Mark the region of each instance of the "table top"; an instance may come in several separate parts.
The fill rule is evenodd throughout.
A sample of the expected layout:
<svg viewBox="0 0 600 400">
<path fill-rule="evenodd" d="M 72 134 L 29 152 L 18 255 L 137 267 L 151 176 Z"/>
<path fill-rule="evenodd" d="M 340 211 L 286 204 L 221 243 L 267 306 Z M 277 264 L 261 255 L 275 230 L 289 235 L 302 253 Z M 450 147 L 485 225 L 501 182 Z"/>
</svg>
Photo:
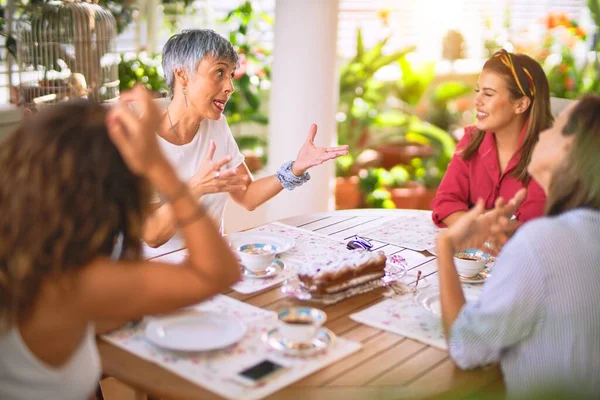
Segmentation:
<svg viewBox="0 0 600 400">
<path fill-rule="evenodd" d="M 454 364 L 447 352 L 405 337 L 361 324 L 350 319 L 350 315 L 384 300 L 385 289 L 378 289 L 331 305 L 314 305 L 327 312 L 328 320 L 325 326 L 339 336 L 360 342 L 363 346 L 361 350 L 315 373 L 268 397 L 270 399 L 363 399 L 367 398 L 388 399 L 433 397 L 446 398 L 451 395 L 460 398 L 482 392 L 498 394 L 503 392 L 504 388 L 500 369 L 496 366 L 462 372 Z M 216 399 L 220 397 L 160 367 L 100 339 L 98 345 L 105 374 L 116 378 L 144 393 L 166 399 Z M 398 217 L 422 213 L 424 218 L 429 216 L 430 212 L 411 210 L 345 210 L 287 218 L 279 222 L 330 236 L 339 240 L 344 240 L 367 228 Z M 306 304 L 285 296 L 277 286 L 263 292 L 244 295 L 229 290 L 226 295 L 255 306 L 270 310 L 292 305 Z M 376 249 L 394 252 L 388 246 L 396 247 L 400 252 L 403 248 L 383 243 L 374 243 Z"/>
</svg>

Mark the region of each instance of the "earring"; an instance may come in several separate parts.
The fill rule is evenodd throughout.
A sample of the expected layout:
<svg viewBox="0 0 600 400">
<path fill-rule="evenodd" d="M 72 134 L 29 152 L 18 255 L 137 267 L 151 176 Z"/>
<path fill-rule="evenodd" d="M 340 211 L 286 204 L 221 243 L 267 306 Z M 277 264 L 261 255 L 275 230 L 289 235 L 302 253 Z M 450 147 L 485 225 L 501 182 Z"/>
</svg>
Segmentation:
<svg viewBox="0 0 600 400">
<path fill-rule="evenodd" d="M 186 108 L 188 108 L 189 107 L 187 97 L 187 87 L 183 87 L 182 91 L 184 96 L 185 104 Z"/>
</svg>

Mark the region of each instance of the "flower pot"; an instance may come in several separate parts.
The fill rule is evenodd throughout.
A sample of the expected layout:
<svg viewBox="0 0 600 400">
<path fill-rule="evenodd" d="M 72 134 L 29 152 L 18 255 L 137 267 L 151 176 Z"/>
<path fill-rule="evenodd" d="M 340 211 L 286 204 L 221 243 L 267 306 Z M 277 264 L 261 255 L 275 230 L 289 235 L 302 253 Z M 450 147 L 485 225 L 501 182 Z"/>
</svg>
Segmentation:
<svg viewBox="0 0 600 400">
<path fill-rule="evenodd" d="M 434 151 L 433 147 L 428 145 L 414 144 L 387 144 L 376 147 L 375 150 L 381 154 L 381 166 L 388 170 L 399 164 L 410 165 L 411 160 L 416 157 L 421 158 L 427 158 L 432 156 Z"/>
<path fill-rule="evenodd" d="M 253 173 L 263 168 L 264 166 L 262 162 L 261 157 L 255 153 L 251 151 L 242 151 L 242 155 L 243 154 L 245 158 L 245 162 L 250 172 Z"/>
<path fill-rule="evenodd" d="M 437 193 L 437 188 L 433 189 L 426 188 L 423 192 L 421 198 L 420 204 L 419 204 L 418 208 L 424 210 L 432 210 L 431 204 L 435 197 Z"/>
<path fill-rule="evenodd" d="M 359 178 L 355 175 L 350 177 L 337 177 L 335 187 L 335 203 L 336 209 L 351 209 L 358 208 L 362 203 L 363 195 L 359 188 Z"/>
<path fill-rule="evenodd" d="M 423 201 L 423 197 L 426 190 L 422 185 L 416 182 L 410 181 L 404 187 L 389 189 L 391 195 L 391 199 L 397 207 L 395 208 L 404 209 L 419 209 L 421 206 Z"/>
</svg>

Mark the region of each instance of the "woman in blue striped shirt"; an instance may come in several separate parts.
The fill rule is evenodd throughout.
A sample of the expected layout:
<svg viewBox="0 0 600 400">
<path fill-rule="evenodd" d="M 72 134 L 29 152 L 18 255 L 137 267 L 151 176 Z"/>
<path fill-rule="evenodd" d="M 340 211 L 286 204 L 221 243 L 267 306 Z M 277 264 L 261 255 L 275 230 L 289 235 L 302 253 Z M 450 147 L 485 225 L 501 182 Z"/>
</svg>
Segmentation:
<svg viewBox="0 0 600 400">
<path fill-rule="evenodd" d="M 490 237 L 493 228 L 506 223 L 499 217 L 494 225 L 482 216 L 484 209 L 481 201 L 458 222 L 438 236 L 439 274 L 443 321 L 451 356 L 459 367 L 465 369 L 500 362 L 509 398 L 544 398 L 548 395 L 569 398 L 598 398 L 600 394 L 600 97 L 589 96 L 572 105 L 559 116 L 553 127 L 543 132 L 534 149 L 528 171 L 547 193 L 546 216 L 526 224 L 507 242 L 496 262 L 493 274 L 485 284 L 480 299 L 475 303 L 466 305 L 453 260 L 453 254 L 460 249 L 482 245 Z"/>
</svg>

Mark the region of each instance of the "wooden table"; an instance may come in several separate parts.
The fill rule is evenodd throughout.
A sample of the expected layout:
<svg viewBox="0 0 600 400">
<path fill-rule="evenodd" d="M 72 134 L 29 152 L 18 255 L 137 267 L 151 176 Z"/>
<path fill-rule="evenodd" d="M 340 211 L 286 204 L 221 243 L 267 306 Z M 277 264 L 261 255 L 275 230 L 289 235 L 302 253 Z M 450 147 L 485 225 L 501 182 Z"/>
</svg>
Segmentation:
<svg viewBox="0 0 600 400">
<path fill-rule="evenodd" d="M 379 289 L 329 306 L 315 305 L 327 312 L 328 320 L 326 326 L 339 336 L 361 342 L 363 347 L 360 351 L 307 377 L 272 395 L 268 399 L 365 399 L 436 398 L 461 398 L 474 394 L 484 393 L 494 396 L 501 396 L 504 389 L 501 373 L 497 366 L 469 371 L 462 371 L 455 367 L 447 352 L 398 335 L 360 324 L 350 319 L 349 315 L 382 301 L 385 289 Z M 221 397 L 140 358 L 99 339 L 98 344 L 105 374 L 117 378 L 141 392 L 164 399 L 216 399 Z M 370 226 L 374 226 L 384 221 L 417 212 L 410 210 L 346 210 L 289 218 L 281 222 L 343 240 Z M 282 294 L 278 286 L 258 294 L 242 295 L 232 291 L 225 293 L 233 298 L 270 310 L 301 303 Z M 376 248 L 385 249 L 387 253 L 396 250 L 383 243 L 374 243 Z"/>
</svg>

